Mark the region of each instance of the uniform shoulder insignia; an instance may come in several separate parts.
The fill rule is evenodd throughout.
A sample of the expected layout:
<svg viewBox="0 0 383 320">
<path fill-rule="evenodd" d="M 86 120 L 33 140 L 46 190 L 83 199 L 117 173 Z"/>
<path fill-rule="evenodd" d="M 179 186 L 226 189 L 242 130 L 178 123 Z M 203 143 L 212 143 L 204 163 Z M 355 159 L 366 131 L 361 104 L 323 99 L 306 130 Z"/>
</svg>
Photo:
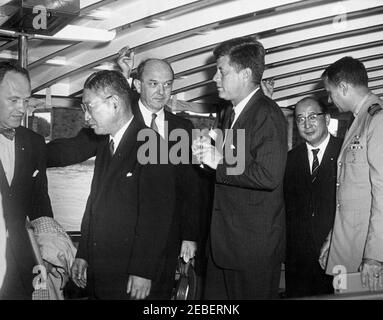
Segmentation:
<svg viewBox="0 0 383 320">
<path fill-rule="evenodd" d="M 380 104 L 376 103 L 372 104 L 368 109 L 368 113 L 372 116 L 373 116 L 377 113 L 383 109 L 383 108 Z"/>
</svg>

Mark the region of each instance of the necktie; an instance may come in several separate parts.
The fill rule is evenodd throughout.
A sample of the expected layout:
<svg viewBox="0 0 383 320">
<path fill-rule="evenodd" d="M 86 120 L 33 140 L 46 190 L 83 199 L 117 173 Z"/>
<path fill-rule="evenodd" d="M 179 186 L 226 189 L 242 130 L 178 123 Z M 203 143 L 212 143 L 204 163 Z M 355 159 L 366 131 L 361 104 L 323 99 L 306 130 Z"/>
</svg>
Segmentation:
<svg viewBox="0 0 383 320">
<path fill-rule="evenodd" d="M 156 113 L 152 113 L 152 120 L 150 126 L 151 128 L 157 132 L 159 132 L 155 120 L 157 116 L 157 114 Z"/>
<path fill-rule="evenodd" d="M 15 130 L 13 129 L 7 128 L 3 128 L 1 129 L 0 130 L 0 134 L 1 134 L 5 137 L 10 140 L 13 140 L 15 136 Z"/>
<path fill-rule="evenodd" d="M 230 111 L 230 115 L 227 126 L 227 129 L 230 129 L 235 117 L 235 114 L 233 106 Z"/>
<path fill-rule="evenodd" d="M 109 149 L 111 157 L 113 157 L 114 153 L 114 141 L 112 138 L 109 143 Z"/>
<path fill-rule="evenodd" d="M 319 167 L 319 161 L 317 155 L 320 149 L 319 148 L 317 149 L 312 149 L 313 157 L 312 171 L 311 175 L 312 181 L 313 182 L 316 180 Z"/>
</svg>

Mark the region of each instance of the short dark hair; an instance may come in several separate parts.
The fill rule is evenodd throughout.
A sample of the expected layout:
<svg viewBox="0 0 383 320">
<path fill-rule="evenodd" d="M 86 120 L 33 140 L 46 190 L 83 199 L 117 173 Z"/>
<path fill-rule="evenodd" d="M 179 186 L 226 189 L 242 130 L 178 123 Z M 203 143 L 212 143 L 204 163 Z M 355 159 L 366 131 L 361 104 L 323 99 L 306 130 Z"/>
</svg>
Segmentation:
<svg viewBox="0 0 383 320">
<path fill-rule="evenodd" d="M 137 79 L 142 80 L 142 76 L 144 72 L 145 67 L 147 64 L 147 63 L 156 61 L 165 63 L 169 68 L 171 71 L 172 75 L 172 79 L 174 79 L 174 71 L 169 62 L 165 60 L 161 59 L 153 58 L 149 58 L 144 60 L 138 65 L 137 70 Z"/>
<path fill-rule="evenodd" d="M 353 58 L 349 56 L 347 56 L 338 60 L 326 68 L 321 76 L 322 80 L 326 80 L 336 85 L 343 81 L 347 83 L 351 84 L 355 86 L 368 86 L 368 75 L 365 67 L 361 61 Z"/>
<path fill-rule="evenodd" d="M 0 82 L 1 84 L 3 80 L 6 73 L 10 71 L 12 71 L 24 75 L 28 80 L 30 83 L 30 78 L 28 70 L 20 66 L 17 62 L 9 61 L 2 61 L 4 62 L 0 62 Z"/>
<path fill-rule="evenodd" d="M 307 101 L 313 101 L 317 103 L 320 108 L 320 111 L 326 114 L 329 114 L 329 109 L 327 105 L 323 103 L 318 99 L 317 98 L 312 96 L 308 96 L 298 101 L 295 106 L 296 106 L 301 103 L 303 103 Z M 296 111 L 295 113 L 296 108 L 294 108 L 294 118 L 296 115 Z"/>
<path fill-rule="evenodd" d="M 114 94 L 122 98 L 127 106 L 131 105 L 132 94 L 133 94 L 129 84 L 126 79 L 120 72 L 113 70 L 103 70 L 94 73 L 87 78 L 84 85 L 84 89 L 99 91 L 109 90 L 111 94 Z"/>
<path fill-rule="evenodd" d="M 253 83 L 259 84 L 261 81 L 265 67 L 265 50 L 262 44 L 252 37 L 240 37 L 232 39 L 225 41 L 220 44 L 214 49 L 213 53 L 216 59 L 218 59 L 223 56 L 228 56 L 230 59 L 230 64 L 238 71 L 248 68 L 252 71 L 253 77 Z"/>
</svg>

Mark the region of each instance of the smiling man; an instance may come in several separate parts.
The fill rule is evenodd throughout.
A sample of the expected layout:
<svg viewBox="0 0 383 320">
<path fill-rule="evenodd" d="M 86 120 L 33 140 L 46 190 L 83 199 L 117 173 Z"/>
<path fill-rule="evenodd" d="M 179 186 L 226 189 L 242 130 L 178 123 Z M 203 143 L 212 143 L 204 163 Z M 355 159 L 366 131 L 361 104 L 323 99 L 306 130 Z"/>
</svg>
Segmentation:
<svg viewBox="0 0 383 320">
<path fill-rule="evenodd" d="M 330 122 L 330 116 L 326 107 L 313 98 L 309 97 L 303 99 L 297 103 L 294 114 L 299 134 L 306 141 L 290 151 L 288 155 L 284 185 L 286 209 L 287 233 L 286 273 L 286 293 L 288 297 L 297 297 L 333 293 L 332 278 L 324 273 L 318 262 L 318 258 L 321 247 L 332 227 L 335 214 L 336 161 L 342 141 L 332 136 L 328 131 L 328 126 Z"/>
<path fill-rule="evenodd" d="M 0 299 L 32 299 L 32 290 L 33 268 L 35 263 L 32 249 L 25 226 L 27 215 L 30 220 L 44 216 L 53 216 L 47 188 L 45 142 L 43 137 L 26 128 L 21 125 L 31 93 L 31 89 L 28 71 L 12 63 L 2 62 L 0 66 L 0 189 L 2 196 L 3 212 L 7 234 L 7 249 L 6 253 L 7 271 L 0 293 Z"/>
</svg>

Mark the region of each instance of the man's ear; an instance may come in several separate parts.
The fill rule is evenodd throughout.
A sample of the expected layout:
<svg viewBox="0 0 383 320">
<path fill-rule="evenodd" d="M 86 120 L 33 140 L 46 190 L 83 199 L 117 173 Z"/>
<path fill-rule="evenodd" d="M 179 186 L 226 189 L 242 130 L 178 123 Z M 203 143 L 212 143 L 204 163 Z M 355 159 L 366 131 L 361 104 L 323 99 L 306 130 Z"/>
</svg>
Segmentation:
<svg viewBox="0 0 383 320">
<path fill-rule="evenodd" d="M 349 88 L 350 85 L 347 83 L 343 81 L 341 81 L 338 86 L 341 90 L 342 95 L 345 96 L 347 95 Z"/>
<path fill-rule="evenodd" d="M 326 126 L 328 127 L 330 123 L 331 117 L 329 113 L 326 113 L 325 118 L 326 122 Z"/>
<path fill-rule="evenodd" d="M 244 68 L 246 69 L 242 69 L 241 72 L 244 79 L 246 81 L 252 80 L 252 72 L 250 68 Z"/>
<path fill-rule="evenodd" d="M 134 79 L 133 82 L 134 86 L 139 94 L 140 92 L 141 94 L 141 83 L 138 79 Z"/>
</svg>

